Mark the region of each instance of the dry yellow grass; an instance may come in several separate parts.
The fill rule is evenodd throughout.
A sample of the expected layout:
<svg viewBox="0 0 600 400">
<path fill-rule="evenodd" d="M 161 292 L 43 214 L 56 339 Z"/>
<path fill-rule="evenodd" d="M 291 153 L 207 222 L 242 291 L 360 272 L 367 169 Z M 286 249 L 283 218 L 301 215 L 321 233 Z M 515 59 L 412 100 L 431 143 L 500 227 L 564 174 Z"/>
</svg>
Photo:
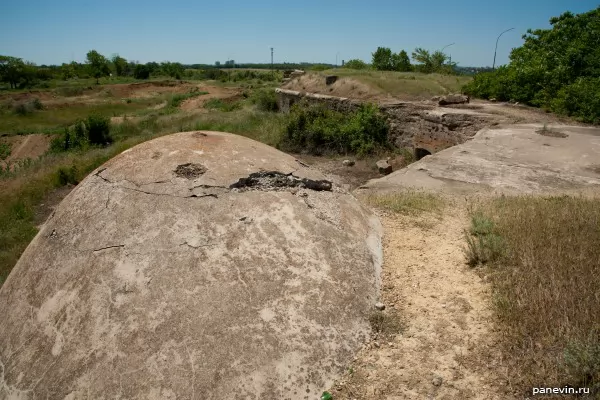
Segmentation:
<svg viewBox="0 0 600 400">
<path fill-rule="evenodd" d="M 490 276 L 494 289 L 494 301 L 501 330 L 504 334 L 504 353 L 509 366 L 511 386 L 520 389 L 520 394 L 531 393 L 531 388 L 537 386 L 562 387 L 566 385 L 592 388 L 598 394 L 600 384 L 600 199 L 564 196 L 560 197 L 503 197 L 480 207 L 474 215 L 469 236 L 473 241 L 467 252 L 474 265 L 479 261 L 488 261 L 486 273 Z"/>
</svg>

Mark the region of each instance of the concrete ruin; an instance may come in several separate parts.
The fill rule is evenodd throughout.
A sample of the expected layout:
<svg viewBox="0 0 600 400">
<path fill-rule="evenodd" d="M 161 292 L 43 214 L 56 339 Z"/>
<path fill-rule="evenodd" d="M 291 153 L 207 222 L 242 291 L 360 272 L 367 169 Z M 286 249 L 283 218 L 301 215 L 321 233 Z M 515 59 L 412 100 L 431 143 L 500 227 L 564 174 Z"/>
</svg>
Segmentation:
<svg viewBox="0 0 600 400">
<path fill-rule="evenodd" d="M 490 127 L 482 130 L 467 142 L 425 157 L 419 161 L 379 179 L 375 179 L 362 186 L 359 191 L 368 192 L 392 192 L 413 189 L 464 195 L 471 194 L 534 194 L 585 193 L 589 191 L 597 191 L 600 187 L 600 128 L 565 125 L 522 124 Z"/>
<path fill-rule="evenodd" d="M 206 131 L 177 133 L 146 142 L 120 154 L 90 174 L 63 201 L 35 237 L 0 290 L 0 399 L 119 399 L 313 399 L 339 378 L 370 332 L 369 317 L 379 296 L 381 256 L 381 227 L 377 218 L 351 195 L 330 182 L 327 177 L 271 147 L 237 135 Z"/>
<path fill-rule="evenodd" d="M 479 130 L 498 120 L 498 116 L 476 110 L 461 108 L 440 107 L 435 103 L 413 102 L 397 102 L 379 105 L 380 110 L 387 116 L 390 124 L 390 141 L 398 148 L 422 149 L 431 154 L 464 142 L 472 137 Z M 292 106 L 301 101 L 311 104 L 321 104 L 333 110 L 344 112 L 351 112 L 356 110 L 364 101 L 313 93 L 302 92 L 278 88 L 277 92 L 279 109 L 283 112 L 289 112 Z"/>
</svg>

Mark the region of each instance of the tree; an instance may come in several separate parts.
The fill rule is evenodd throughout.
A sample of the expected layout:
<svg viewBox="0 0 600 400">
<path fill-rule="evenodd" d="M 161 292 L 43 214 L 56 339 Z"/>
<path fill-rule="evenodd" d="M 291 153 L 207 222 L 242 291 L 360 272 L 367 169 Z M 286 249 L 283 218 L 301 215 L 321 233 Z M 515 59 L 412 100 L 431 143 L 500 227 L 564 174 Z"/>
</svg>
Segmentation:
<svg viewBox="0 0 600 400">
<path fill-rule="evenodd" d="M 22 59 L 8 56 L 0 56 L 0 81 L 9 83 L 9 84 L 12 89 L 16 89 L 19 85 L 24 77 L 26 73 L 26 66 Z"/>
<path fill-rule="evenodd" d="M 416 48 L 412 55 L 413 60 L 419 63 L 416 68 L 421 72 L 427 73 L 440 72 L 449 72 L 448 68 L 444 68 L 445 64 L 449 57 L 444 53 L 440 51 L 436 51 L 432 53 L 422 48 Z"/>
<path fill-rule="evenodd" d="M 115 72 L 117 76 L 123 76 L 127 74 L 128 70 L 128 65 L 127 60 L 117 54 L 111 58 L 111 59 Z"/>
<path fill-rule="evenodd" d="M 513 100 L 536 106 L 544 107 L 554 111 L 577 117 L 586 122 L 600 122 L 600 27 L 600 6 L 588 12 L 575 15 L 569 11 L 550 19 L 551 29 L 529 29 L 523 37 L 524 45 L 512 50 L 510 56 L 510 63 L 490 73 L 477 74 L 472 82 L 465 86 L 464 91 L 472 95 L 487 98 L 493 97 L 499 100 Z"/>
<path fill-rule="evenodd" d="M 412 71 L 412 66 L 409 59 L 408 55 L 405 50 L 401 50 L 398 54 L 394 54 L 393 57 L 393 70 L 403 72 L 407 72 Z"/>
<path fill-rule="evenodd" d="M 368 63 L 367 65 L 364 61 L 357 59 L 353 59 L 351 60 L 350 60 L 344 64 L 344 68 L 359 70 L 366 69 L 368 68 Z"/>
<path fill-rule="evenodd" d="M 150 68 L 146 65 L 141 64 L 137 64 L 134 69 L 133 75 L 135 79 L 148 79 L 150 75 Z"/>
<path fill-rule="evenodd" d="M 90 71 L 92 77 L 96 78 L 98 85 L 99 83 L 99 78 L 104 76 L 108 76 L 110 73 L 109 63 L 107 59 L 96 51 L 92 50 L 87 53 L 86 57 L 87 61 Z"/>
<path fill-rule="evenodd" d="M 182 64 L 178 63 L 165 62 L 161 64 L 161 69 L 163 73 L 163 74 L 167 75 L 176 79 L 181 79 L 182 76 L 184 71 Z"/>
<path fill-rule="evenodd" d="M 393 69 L 392 53 L 390 48 L 378 47 L 376 51 L 372 55 L 372 64 L 373 68 L 377 70 L 388 71 Z"/>
</svg>

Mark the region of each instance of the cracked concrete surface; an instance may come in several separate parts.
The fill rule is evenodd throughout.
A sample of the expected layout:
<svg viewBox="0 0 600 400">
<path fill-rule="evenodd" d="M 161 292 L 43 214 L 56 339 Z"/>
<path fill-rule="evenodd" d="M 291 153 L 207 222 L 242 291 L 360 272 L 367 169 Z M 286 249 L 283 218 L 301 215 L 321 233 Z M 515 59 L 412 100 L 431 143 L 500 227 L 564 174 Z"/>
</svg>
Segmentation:
<svg viewBox="0 0 600 400">
<path fill-rule="evenodd" d="M 381 228 L 378 219 L 341 188 L 317 191 L 301 185 L 283 190 L 232 190 L 231 185 L 260 171 L 275 171 L 303 182 L 326 182 L 326 177 L 273 148 L 236 135 L 213 132 L 183 132 L 144 143 L 117 156 L 92 173 L 65 198 L 24 253 L 0 291 L 0 398 L 13 399 L 114 399 L 214 399 L 269 398 L 314 399 L 340 375 L 369 332 L 368 316 L 379 295 L 381 256 Z M 203 166 L 176 174 L 177 167 L 191 163 Z"/>
<path fill-rule="evenodd" d="M 490 127 L 479 131 L 472 140 L 425 157 L 419 161 L 382 178 L 373 180 L 364 185 L 361 190 L 385 192 L 413 188 L 462 194 L 482 193 L 535 194 L 584 192 L 600 187 L 600 128 L 552 124 L 546 128 L 568 135 L 564 137 L 555 137 L 539 134 L 542 124 L 522 124 Z"/>
</svg>

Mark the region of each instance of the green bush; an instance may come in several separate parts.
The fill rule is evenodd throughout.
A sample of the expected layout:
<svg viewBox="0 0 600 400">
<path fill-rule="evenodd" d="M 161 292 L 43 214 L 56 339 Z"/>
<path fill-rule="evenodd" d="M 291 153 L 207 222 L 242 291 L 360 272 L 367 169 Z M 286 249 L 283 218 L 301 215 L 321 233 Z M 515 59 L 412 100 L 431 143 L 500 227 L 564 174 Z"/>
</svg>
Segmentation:
<svg viewBox="0 0 600 400">
<path fill-rule="evenodd" d="M 85 122 L 85 126 L 87 131 L 87 138 L 90 144 L 102 145 L 106 145 L 112 143 L 112 138 L 110 135 L 110 118 L 97 115 L 90 115 Z"/>
<path fill-rule="evenodd" d="M 385 118 L 379 111 L 377 106 L 370 104 L 362 105 L 357 111 L 347 114 L 331 110 L 322 105 L 308 105 L 301 103 L 293 106 L 290 115 L 290 119 L 286 128 L 286 132 L 280 144 L 281 148 L 286 148 L 292 151 L 301 151 L 316 154 L 321 154 L 325 152 L 343 154 L 353 153 L 362 156 L 372 153 L 378 148 L 387 147 L 389 127 Z"/>
<path fill-rule="evenodd" d="M 137 64 L 134 69 L 133 75 L 135 79 L 138 79 L 145 80 L 149 78 L 151 72 L 149 67 L 145 65 L 141 64 Z"/>
<path fill-rule="evenodd" d="M 574 116 L 584 122 L 600 124 L 600 78 L 582 77 L 575 82 L 560 89 L 557 95 L 550 103 L 550 107 L 553 111 L 570 116 Z"/>
<path fill-rule="evenodd" d="M 71 128 L 65 128 L 63 133 L 53 138 L 50 144 L 50 152 L 59 152 L 80 149 L 85 149 L 90 145 L 108 145 L 114 141 L 110 133 L 110 119 L 106 117 L 91 115 L 85 121 L 81 120 L 77 121 Z"/>
<path fill-rule="evenodd" d="M 346 68 L 350 69 L 361 70 L 368 69 L 369 65 L 363 61 L 358 59 L 352 59 L 345 63 L 343 67 Z"/>
<path fill-rule="evenodd" d="M 264 111 L 271 111 L 276 112 L 279 108 L 275 91 L 272 89 L 261 89 L 253 92 L 250 96 L 250 100 L 252 104 L 255 104 L 258 109 Z"/>
<path fill-rule="evenodd" d="M 77 179 L 78 172 L 77 167 L 74 165 L 69 168 L 65 167 L 59 167 L 55 174 L 55 186 L 59 187 L 64 186 L 68 184 L 74 184 L 74 185 L 78 184 L 78 177 Z"/>
<path fill-rule="evenodd" d="M 10 156 L 11 152 L 11 144 L 9 143 L 4 142 L 0 142 L 0 160 L 4 160 L 6 159 Z"/>
<path fill-rule="evenodd" d="M 576 15 L 566 12 L 559 16 L 550 19 L 551 29 L 528 30 L 523 37 L 525 41 L 523 46 L 513 49 L 510 55 L 510 64 L 499 68 L 495 71 L 476 75 L 473 80 L 463 88 L 464 92 L 472 96 L 488 99 L 493 98 L 502 101 L 515 101 L 543 108 L 580 119 L 585 122 L 600 123 L 600 48 L 597 41 L 600 36 L 600 6 L 594 10 Z"/>
</svg>

